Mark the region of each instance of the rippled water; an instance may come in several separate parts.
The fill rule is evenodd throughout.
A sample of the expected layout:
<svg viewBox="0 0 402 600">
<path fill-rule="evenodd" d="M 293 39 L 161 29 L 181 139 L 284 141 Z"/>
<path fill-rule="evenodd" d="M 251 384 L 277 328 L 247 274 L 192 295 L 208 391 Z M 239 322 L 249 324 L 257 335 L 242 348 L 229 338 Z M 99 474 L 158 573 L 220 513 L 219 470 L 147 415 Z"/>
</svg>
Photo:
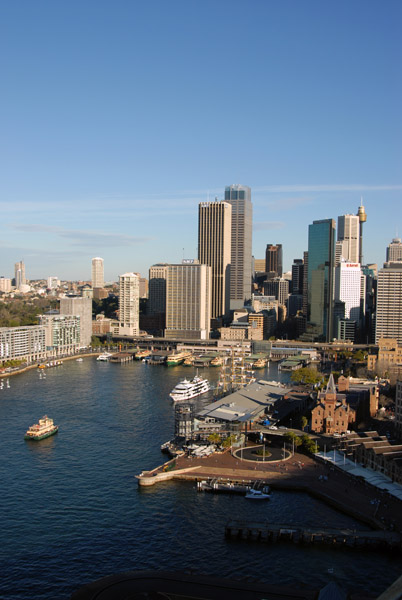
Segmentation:
<svg viewBox="0 0 402 600">
<path fill-rule="evenodd" d="M 400 560 L 388 555 L 301 547 L 284 544 L 272 545 L 226 540 L 223 527 L 230 517 L 314 525 L 363 527 L 352 519 L 303 494 L 276 492 L 270 502 L 251 505 L 240 496 L 200 494 L 192 483 L 168 482 L 149 489 L 140 489 L 133 475 L 163 462 L 160 444 L 173 436 L 173 408 L 167 396 L 180 377 L 192 375 L 192 369 L 183 367 L 167 368 L 137 363 L 118 365 L 85 359 L 83 363 L 67 362 L 61 367 L 48 370 L 44 380 L 34 371 L 10 379 L 11 387 L 0 390 L 0 412 L 2 431 L 0 438 L 1 524 L 0 565 L 1 573 L 0 596 L 10 599 L 37 598 L 66 598 L 82 584 L 112 573 L 134 569 L 194 570 L 199 573 L 280 583 L 299 583 L 316 588 L 334 579 L 347 588 L 377 594 L 400 575 Z M 23 441 L 24 430 L 46 413 L 61 427 L 57 435 L 37 443 Z M 211 369 L 205 372 L 210 379 L 216 379 L 218 371 Z M 271 378 L 277 373 L 262 373 L 260 377 Z"/>
</svg>

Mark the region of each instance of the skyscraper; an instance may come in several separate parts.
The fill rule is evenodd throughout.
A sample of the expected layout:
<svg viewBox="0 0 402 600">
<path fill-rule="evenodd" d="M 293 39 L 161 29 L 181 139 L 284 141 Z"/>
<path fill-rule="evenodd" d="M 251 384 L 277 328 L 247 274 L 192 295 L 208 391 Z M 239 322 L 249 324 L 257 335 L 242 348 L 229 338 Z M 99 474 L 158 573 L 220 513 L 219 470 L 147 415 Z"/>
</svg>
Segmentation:
<svg viewBox="0 0 402 600">
<path fill-rule="evenodd" d="M 380 338 L 392 338 L 397 340 L 399 345 L 402 346 L 402 262 L 390 262 L 384 264 L 384 268 L 380 270 L 378 274 L 377 289 L 376 324 L 375 343 L 377 344 Z"/>
<path fill-rule="evenodd" d="M 212 270 L 209 265 L 200 264 L 196 261 L 186 261 L 181 264 L 168 265 L 166 287 L 166 320 L 165 337 L 169 339 L 208 339 L 210 330 L 211 310 L 211 296 Z"/>
<path fill-rule="evenodd" d="M 269 243 L 266 247 L 266 260 L 265 271 L 268 273 L 274 273 L 278 276 L 281 277 L 283 273 L 283 269 L 282 246 L 281 244 L 274 245 Z"/>
<path fill-rule="evenodd" d="M 160 263 L 151 266 L 149 270 L 149 289 L 148 314 L 153 315 L 160 314 L 164 314 L 166 310 L 166 285 L 167 269 L 168 265 L 165 263 Z"/>
<path fill-rule="evenodd" d="M 386 253 L 386 261 L 389 262 L 395 262 L 402 261 L 402 243 L 400 238 L 394 238 L 390 244 L 388 245 Z"/>
<path fill-rule="evenodd" d="M 15 263 L 15 288 L 20 289 L 22 285 L 26 285 L 25 266 L 23 261 L 18 261 L 20 262 Z"/>
<path fill-rule="evenodd" d="M 310 331 L 316 339 L 322 339 L 329 342 L 332 338 L 333 298 L 335 249 L 335 222 L 332 218 L 313 222 L 309 227 L 308 250 L 308 322 Z"/>
<path fill-rule="evenodd" d="M 101 257 L 96 257 L 92 259 L 92 288 L 104 288 L 104 261 Z"/>
<path fill-rule="evenodd" d="M 359 216 L 348 214 L 338 217 L 338 229 L 337 238 L 338 242 L 342 242 L 342 244 L 337 244 L 337 248 L 341 248 L 341 254 L 340 258 L 342 258 L 346 261 L 352 263 L 359 263 Z M 341 260 L 337 260 L 338 265 Z"/>
<path fill-rule="evenodd" d="M 230 309 L 230 272 L 231 250 L 232 206 L 226 202 L 214 202 L 199 203 L 198 240 L 198 256 L 199 262 L 210 266 L 212 274 L 212 285 L 211 318 L 218 318 L 228 313 Z"/>
<path fill-rule="evenodd" d="M 360 321 L 361 299 L 361 271 L 360 264 L 341 261 L 335 270 L 335 302 L 343 303 L 343 315 L 340 315 L 341 319 L 352 321 L 358 326 Z M 334 333 L 334 337 L 342 338 L 336 326 Z"/>
<path fill-rule="evenodd" d="M 292 267 L 292 295 L 303 295 L 303 286 L 304 268 L 304 264 L 303 259 L 294 259 Z"/>
<path fill-rule="evenodd" d="M 139 335 L 139 277 L 136 273 L 130 272 L 119 276 L 119 335 L 134 336 Z"/>
<path fill-rule="evenodd" d="M 232 310 L 244 307 L 245 300 L 251 299 L 252 265 L 252 214 L 251 191 L 249 187 L 238 185 L 232 185 L 225 188 L 225 201 L 232 205 L 232 230 L 231 253 L 230 286 L 230 307 Z"/>
</svg>

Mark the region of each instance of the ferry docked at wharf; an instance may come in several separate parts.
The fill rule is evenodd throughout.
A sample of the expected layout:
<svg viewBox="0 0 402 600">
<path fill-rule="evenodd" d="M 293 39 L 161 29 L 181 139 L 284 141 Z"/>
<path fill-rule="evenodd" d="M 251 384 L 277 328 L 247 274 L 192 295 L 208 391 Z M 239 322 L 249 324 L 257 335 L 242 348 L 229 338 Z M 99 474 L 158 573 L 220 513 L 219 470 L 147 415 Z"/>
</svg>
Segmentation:
<svg viewBox="0 0 402 600">
<path fill-rule="evenodd" d="M 106 362 L 110 360 L 110 359 L 113 355 L 112 353 L 104 352 L 98 356 L 96 360 L 99 361 L 104 361 Z"/>
<path fill-rule="evenodd" d="M 45 416 L 40 419 L 39 420 L 38 424 L 35 424 L 29 427 L 24 437 L 25 440 L 30 440 L 39 441 L 55 434 L 58 432 L 58 426 L 54 425 L 53 419 L 52 419 L 45 415 Z"/>
<path fill-rule="evenodd" d="M 168 356 L 166 360 L 166 365 L 169 366 L 174 366 L 182 364 L 185 360 L 191 357 L 191 352 L 186 351 L 182 351 L 182 352 L 175 353 Z"/>
<path fill-rule="evenodd" d="M 169 394 L 173 401 L 189 400 L 193 398 L 208 392 L 211 388 L 210 382 L 197 374 L 191 380 L 185 379 L 181 380 Z"/>
</svg>

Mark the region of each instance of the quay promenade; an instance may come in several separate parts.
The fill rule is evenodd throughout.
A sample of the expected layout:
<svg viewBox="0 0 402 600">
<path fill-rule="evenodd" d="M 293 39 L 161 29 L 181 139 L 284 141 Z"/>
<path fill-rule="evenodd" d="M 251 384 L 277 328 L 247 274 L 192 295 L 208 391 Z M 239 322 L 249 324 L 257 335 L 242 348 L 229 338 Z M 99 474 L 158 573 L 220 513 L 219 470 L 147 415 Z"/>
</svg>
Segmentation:
<svg viewBox="0 0 402 600">
<path fill-rule="evenodd" d="M 228 451 L 200 458 L 181 456 L 170 462 L 171 469 L 164 471 L 164 464 L 151 472 L 145 472 L 138 477 L 140 485 L 152 485 L 152 480 L 159 473 L 163 479 L 171 479 L 195 481 L 211 478 L 220 478 L 235 481 L 260 481 L 270 485 L 273 490 L 304 491 L 376 529 L 390 530 L 402 533 L 402 504 L 400 500 L 331 465 L 325 464 L 303 454 L 296 453 L 287 460 L 279 461 L 248 461 L 239 459 Z"/>
</svg>

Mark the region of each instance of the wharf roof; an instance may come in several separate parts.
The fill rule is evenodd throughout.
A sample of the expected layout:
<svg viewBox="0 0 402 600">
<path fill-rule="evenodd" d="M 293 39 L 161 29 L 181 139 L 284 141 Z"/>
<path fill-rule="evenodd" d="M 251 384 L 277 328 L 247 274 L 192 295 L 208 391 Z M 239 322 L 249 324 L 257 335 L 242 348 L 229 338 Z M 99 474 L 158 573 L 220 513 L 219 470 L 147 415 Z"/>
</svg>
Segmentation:
<svg viewBox="0 0 402 600">
<path fill-rule="evenodd" d="M 198 412 L 198 416 L 205 417 L 214 418 L 227 421 L 239 421 L 243 422 L 251 420 L 262 413 L 266 407 L 274 404 L 279 400 L 283 399 L 290 391 L 290 389 L 276 382 L 268 382 L 264 380 L 259 380 L 207 406 Z"/>
</svg>

